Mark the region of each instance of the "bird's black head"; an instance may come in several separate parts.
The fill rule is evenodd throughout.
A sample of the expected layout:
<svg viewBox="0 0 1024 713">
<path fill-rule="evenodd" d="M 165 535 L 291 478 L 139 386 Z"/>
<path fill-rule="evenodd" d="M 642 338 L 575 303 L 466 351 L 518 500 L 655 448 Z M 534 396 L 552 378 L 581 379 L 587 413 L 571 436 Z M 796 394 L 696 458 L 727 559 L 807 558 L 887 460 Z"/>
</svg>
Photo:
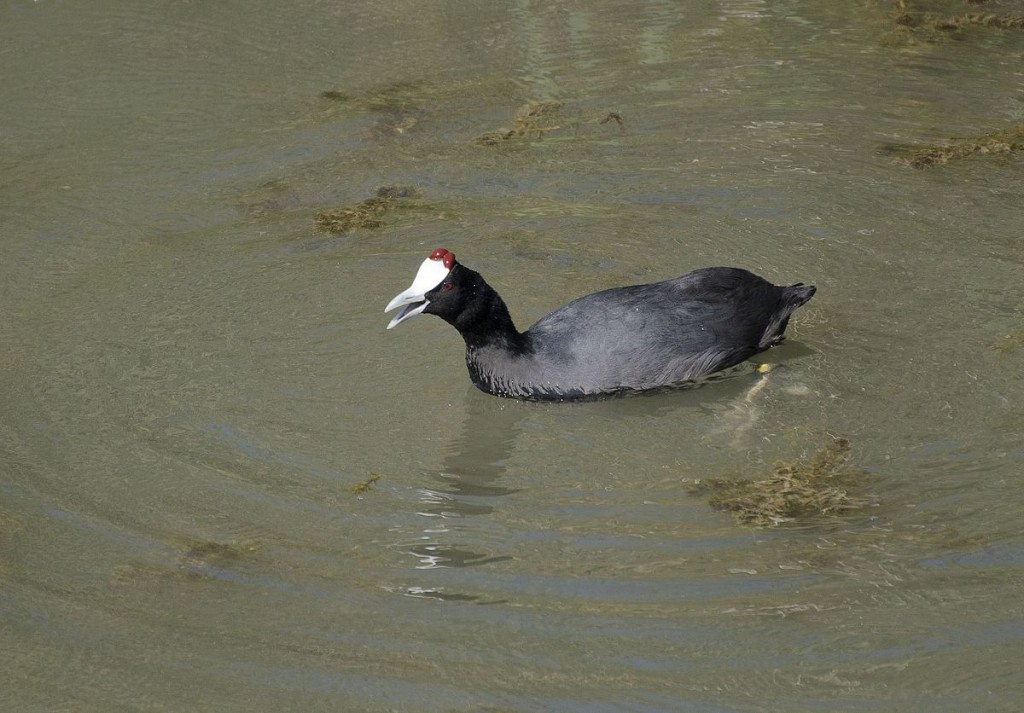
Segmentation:
<svg viewBox="0 0 1024 713">
<path fill-rule="evenodd" d="M 461 274 L 470 272 L 457 263 L 454 253 L 442 248 L 434 251 L 421 265 L 411 286 L 391 300 L 384 311 L 387 312 L 404 305 L 403 309 L 387 325 L 388 330 L 411 317 L 424 312 L 438 315 L 450 322 L 456 318 L 461 308 L 462 295 L 461 284 Z"/>
<path fill-rule="evenodd" d="M 437 249 L 421 265 L 412 285 L 393 299 L 386 307 L 386 312 L 404 305 L 403 309 L 388 323 L 388 329 L 417 314 L 424 313 L 436 315 L 456 327 L 468 343 L 480 344 L 499 339 L 510 340 L 516 333 L 503 301 L 484 280 L 480 274 L 456 262 L 454 254 L 444 249 Z"/>
</svg>

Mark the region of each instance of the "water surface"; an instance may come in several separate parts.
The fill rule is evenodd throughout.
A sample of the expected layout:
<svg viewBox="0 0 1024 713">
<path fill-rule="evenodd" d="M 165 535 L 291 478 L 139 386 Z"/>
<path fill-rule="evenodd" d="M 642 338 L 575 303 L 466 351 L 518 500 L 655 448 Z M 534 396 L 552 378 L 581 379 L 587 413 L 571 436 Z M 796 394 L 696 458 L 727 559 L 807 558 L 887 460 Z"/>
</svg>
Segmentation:
<svg viewBox="0 0 1024 713">
<path fill-rule="evenodd" d="M 0 654 L 3 710 L 686 711 L 1017 711 L 1024 692 L 1023 485 L 1023 279 L 1020 156 L 981 156 L 920 172 L 898 164 L 879 147 L 1000 131 L 1022 121 L 1022 34 L 974 27 L 951 39 L 901 32 L 888 4 L 737 1 L 464 4 L 374 3 L 74 3 L 9 1 L 0 11 L 3 166 L 0 224 Z M 457 333 L 427 316 L 386 332 L 383 307 L 435 247 L 448 247 L 498 287 L 522 327 L 576 296 L 613 285 L 667 278 L 706 264 L 742 265 L 778 282 L 815 282 L 819 293 L 792 321 L 789 342 L 761 359 L 783 365 L 763 377 L 750 368 L 698 390 L 597 403 L 534 404 L 494 399 L 469 387 Z M 861 511 L 759 531 L 743 526 L 686 489 L 699 478 L 765 476 L 777 462 L 805 459 L 840 437 L 852 441 L 851 465 L 868 471 Z M 414 186 L 419 196 L 375 228 L 334 235 L 316 230 L 314 213 L 356 205 L 386 185 Z M 480 147 L 473 139 L 513 124 L 527 102 L 561 102 L 558 121 L 542 134 Z M 990 11 L 1023 14 L 1012 2 Z"/>
</svg>

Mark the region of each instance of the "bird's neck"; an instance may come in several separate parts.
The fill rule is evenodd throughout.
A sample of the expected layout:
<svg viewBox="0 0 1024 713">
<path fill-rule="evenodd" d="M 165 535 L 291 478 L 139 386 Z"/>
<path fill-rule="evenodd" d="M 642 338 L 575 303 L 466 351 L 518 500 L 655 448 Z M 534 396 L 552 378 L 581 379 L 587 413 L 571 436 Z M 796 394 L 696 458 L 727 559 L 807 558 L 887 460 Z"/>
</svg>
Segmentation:
<svg viewBox="0 0 1024 713">
<path fill-rule="evenodd" d="M 505 396 L 522 397 L 528 395 L 527 390 L 522 384 L 524 364 L 529 363 L 533 351 L 529 336 L 518 331 L 503 300 L 483 279 L 479 277 L 463 288 L 473 289 L 474 293 L 458 316 L 452 322 L 466 343 L 466 362 L 471 380 L 477 387 L 489 393 Z"/>
<path fill-rule="evenodd" d="M 518 354 L 527 348 L 527 338 L 518 331 L 503 300 L 497 292 L 480 277 L 468 288 L 473 290 L 474 294 L 465 307 L 452 323 L 462 336 L 469 351 L 484 349 L 496 349 Z"/>
</svg>

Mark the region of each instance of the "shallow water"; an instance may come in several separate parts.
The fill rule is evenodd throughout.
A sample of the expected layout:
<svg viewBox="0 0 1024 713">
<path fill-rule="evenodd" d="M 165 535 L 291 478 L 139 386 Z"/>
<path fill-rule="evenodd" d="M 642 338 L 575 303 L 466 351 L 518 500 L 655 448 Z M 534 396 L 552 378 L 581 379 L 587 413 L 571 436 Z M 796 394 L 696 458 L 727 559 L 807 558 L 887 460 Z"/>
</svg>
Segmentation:
<svg viewBox="0 0 1024 713">
<path fill-rule="evenodd" d="M 3 166 L 0 221 L 0 641 L 2 710 L 687 711 L 1018 711 L 1024 692 L 1024 536 L 1021 529 L 1024 412 L 1020 156 L 979 156 L 920 172 L 898 164 L 879 147 L 1000 131 L 1024 120 L 1024 34 L 976 27 L 950 39 L 898 31 L 889 4 L 736 1 L 425 5 L 410 3 L 73 3 L 9 1 L 0 11 Z M 749 368 L 693 391 L 584 404 L 530 404 L 491 398 L 468 386 L 458 335 L 437 319 L 421 316 L 387 332 L 383 308 L 429 251 L 442 245 L 489 277 L 523 326 L 574 297 L 606 286 L 668 278 L 702 265 L 737 264 L 778 282 L 813 281 L 819 294 L 793 318 L 787 343 L 760 359 L 783 366 L 761 376 Z M 851 465 L 868 471 L 861 510 L 760 530 L 742 526 L 687 487 L 712 476 L 764 477 L 778 461 L 801 461 L 841 436 L 853 442 Z M 356 205 L 383 185 L 415 186 L 419 196 L 383 216 L 384 227 L 331 235 L 315 230 L 315 212 Z M 564 103 L 544 134 L 477 146 L 475 137 L 506 127 L 530 100 Z M 1024 15 L 1017 3 L 985 10 Z M 952 1 L 937 13 L 964 14 Z"/>
</svg>

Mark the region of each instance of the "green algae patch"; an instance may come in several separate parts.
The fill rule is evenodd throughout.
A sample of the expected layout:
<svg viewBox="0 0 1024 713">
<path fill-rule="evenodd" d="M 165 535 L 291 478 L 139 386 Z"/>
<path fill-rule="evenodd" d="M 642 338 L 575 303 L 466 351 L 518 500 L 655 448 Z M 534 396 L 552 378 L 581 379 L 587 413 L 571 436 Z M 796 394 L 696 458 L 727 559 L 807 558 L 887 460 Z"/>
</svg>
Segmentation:
<svg viewBox="0 0 1024 713">
<path fill-rule="evenodd" d="M 894 156 L 898 162 L 913 168 L 922 169 L 945 164 L 975 155 L 1007 155 L 1014 152 L 1024 151 L 1024 124 L 1008 130 L 974 137 L 954 137 L 937 144 L 926 145 L 886 144 L 881 147 L 882 153 Z"/>
<path fill-rule="evenodd" d="M 867 501 L 849 494 L 849 490 L 863 484 L 867 476 L 862 470 L 846 467 L 851 446 L 847 439 L 838 438 L 808 460 L 779 464 L 766 479 L 753 479 L 711 478 L 695 482 L 689 490 L 690 494 L 706 496 L 711 507 L 732 512 L 739 522 L 756 527 L 773 527 L 785 523 L 813 520 L 840 514 L 863 507 Z"/>
<path fill-rule="evenodd" d="M 378 229 L 384 227 L 386 215 L 397 209 L 417 205 L 415 199 L 419 197 L 419 193 L 415 188 L 407 186 L 383 186 L 376 189 L 373 195 L 352 207 L 325 210 L 317 212 L 314 216 L 314 222 L 319 230 L 335 234 L 342 234 L 359 229 Z"/>
</svg>

